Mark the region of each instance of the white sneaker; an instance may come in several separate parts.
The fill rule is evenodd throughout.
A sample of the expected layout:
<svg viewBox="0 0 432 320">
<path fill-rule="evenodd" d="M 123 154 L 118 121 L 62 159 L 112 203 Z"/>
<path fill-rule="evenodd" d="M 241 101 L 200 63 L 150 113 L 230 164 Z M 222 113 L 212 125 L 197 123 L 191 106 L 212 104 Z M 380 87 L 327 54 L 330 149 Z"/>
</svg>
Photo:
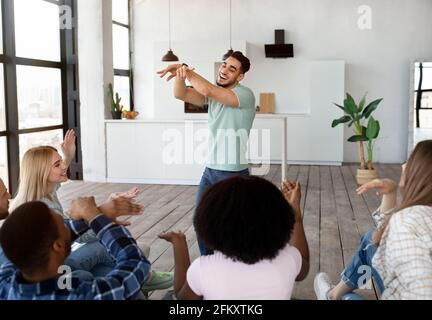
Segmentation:
<svg viewBox="0 0 432 320">
<path fill-rule="evenodd" d="M 329 300 L 328 295 L 329 291 L 333 288 L 333 285 L 329 276 L 325 273 L 320 273 L 315 276 L 314 283 L 314 290 L 317 297 L 317 300 Z"/>
</svg>

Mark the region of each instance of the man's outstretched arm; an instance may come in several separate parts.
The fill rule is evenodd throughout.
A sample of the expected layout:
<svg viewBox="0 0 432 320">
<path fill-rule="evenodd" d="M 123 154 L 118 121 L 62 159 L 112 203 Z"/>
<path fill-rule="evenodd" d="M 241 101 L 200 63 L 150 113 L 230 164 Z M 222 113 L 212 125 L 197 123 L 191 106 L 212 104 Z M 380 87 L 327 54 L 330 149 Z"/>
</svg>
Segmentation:
<svg viewBox="0 0 432 320">
<path fill-rule="evenodd" d="M 205 97 L 208 97 L 224 105 L 229 107 L 236 108 L 240 106 L 240 103 L 236 94 L 232 90 L 224 88 L 214 85 L 198 74 L 191 69 L 186 66 L 182 66 L 177 72 L 177 77 L 181 79 L 187 79 L 192 85 L 198 93 Z"/>
<path fill-rule="evenodd" d="M 182 78 L 178 76 L 178 70 L 182 68 L 182 64 L 174 64 L 169 66 L 165 69 L 156 73 L 162 78 L 169 74 L 167 81 L 169 81 L 174 78 L 176 78 L 174 86 L 174 95 L 176 99 L 199 106 L 204 106 L 205 102 L 205 97 L 193 88 L 187 88 L 185 82 L 186 78 L 184 77 Z"/>
</svg>

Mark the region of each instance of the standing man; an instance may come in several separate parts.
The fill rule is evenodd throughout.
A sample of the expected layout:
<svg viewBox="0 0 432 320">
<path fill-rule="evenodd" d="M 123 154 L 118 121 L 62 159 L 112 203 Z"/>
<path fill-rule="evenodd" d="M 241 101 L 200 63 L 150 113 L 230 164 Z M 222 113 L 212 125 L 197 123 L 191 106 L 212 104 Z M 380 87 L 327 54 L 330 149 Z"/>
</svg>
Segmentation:
<svg viewBox="0 0 432 320">
<path fill-rule="evenodd" d="M 209 105 L 209 155 L 206 168 L 201 180 L 197 196 L 196 205 L 198 206 L 204 193 L 209 186 L 236 175 L 249 176 L 249 164 L 246 156 L 249 134 L 256 114 L 254 93 L 249 89 L 239 84 L 250 69 L 250 60 L 241 53 L 237 51 L 224 61 L 218 72 L 216 85 L 212 84 L 186 65 L 174 64 L 159 72 L 161 78 L 169 74 L 168 81 L 175 77 L 174 94 L 175 98 L 194 105 L 200 106 Z M 212 254 L 198 237 L 199 246 L 202 255 Z M 187 88 L 185 82 L 186 78 L 194 88 Z"/>
</svg>

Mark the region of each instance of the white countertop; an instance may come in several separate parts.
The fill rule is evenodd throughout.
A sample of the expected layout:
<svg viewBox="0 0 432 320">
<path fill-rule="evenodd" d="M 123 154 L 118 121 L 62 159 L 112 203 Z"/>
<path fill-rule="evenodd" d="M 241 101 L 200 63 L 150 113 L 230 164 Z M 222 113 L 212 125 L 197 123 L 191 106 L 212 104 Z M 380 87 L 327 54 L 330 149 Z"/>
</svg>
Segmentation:
<svg viewBox="0 0 432 320">
<path fill-rule="evenodd" d="M 208 123 L 208 117 L 191 117 L 185 116 L 185 118 L 173 119 L 156 118 L 148 119 L 141 119 L 139 118 L 135 120 L 129 120 L 125 119 L 121 120 L 116 120 L 108 119 L 104 121 L 107 123 L 180 123 L 187 122 Z M 282 120 L 286 118 L 293 117 L 309 117 L 311 114 L 302 114 L 298 113 L 292 114 L 262 114 L 258 113 L 255 118 L 262 119 L 269 119 Z"/>
</svg>

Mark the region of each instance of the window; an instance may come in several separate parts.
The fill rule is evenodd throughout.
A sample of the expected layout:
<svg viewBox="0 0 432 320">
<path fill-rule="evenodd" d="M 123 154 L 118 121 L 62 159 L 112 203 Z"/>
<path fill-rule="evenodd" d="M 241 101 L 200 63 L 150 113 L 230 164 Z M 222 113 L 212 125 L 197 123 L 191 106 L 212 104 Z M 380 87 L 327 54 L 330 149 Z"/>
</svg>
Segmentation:
<svg viewBox="0 0 432 320">
<path fill-rule="evenodd" d="M 113 41 L 113 56 L 114 78 L 114 91 L 119 93 L 120 97 L 122 98 L 121 103 L 126 110 L 134 110 L 133 97 L 133 74 L 131 66 L 130 33 L 130 0 L 112 0 L 112 15 L 113 23 L 112 27 Z"/>
<path fill-rule="evenodd" d="M 77 59 L 76 32 L 76 0 L 2 0 L 0 18 L 3 22 L 0 34 L 1 44 L 0 67 L 0 177 L 9 182 L 9 188 L 13 193 L 17 191 L 20 159 L 29 148 L 48 144 L 58 148 L 65 131 L 72 128 L 78 133 L 79 116 Z M 71 167 L 71 178 L 79 180 L 82 176 L 81 152 L 78 151 Z M 70 24 L 61 24 L 68 18 Z M 76 149 L 81 150 L 78 139 Z"/>
</svg>

